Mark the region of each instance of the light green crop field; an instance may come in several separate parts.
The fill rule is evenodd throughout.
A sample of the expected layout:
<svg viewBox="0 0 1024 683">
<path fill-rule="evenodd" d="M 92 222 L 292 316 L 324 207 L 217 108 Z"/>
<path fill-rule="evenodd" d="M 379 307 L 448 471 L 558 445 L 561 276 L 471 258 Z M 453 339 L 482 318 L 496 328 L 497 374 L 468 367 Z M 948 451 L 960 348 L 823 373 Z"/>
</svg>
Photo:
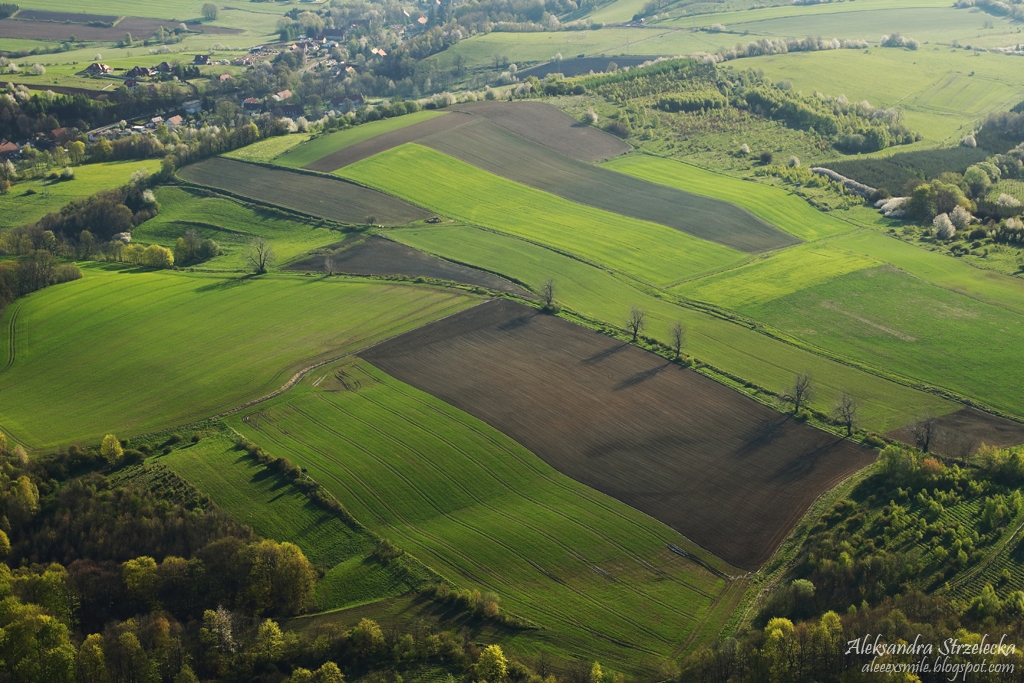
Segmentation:
<svg viewBox="0 0 1024 683">
<path fill-rule="evenodd" d="M 906 375 L 967 395 L 1014 414 L 1021 414 L 1020 391 L 1024 376 L 1018 357 L 1024 342 L 1024 316 L 996 306 L 985 304 L 934 286 L 887 266 L 851 273 L 764 304 L 740 307 L 741 311 L 821 347 Z"/>
<path fill-rule="evenodd" d="M 733 11 L 679 16 L 665 23 L 685 27 L 698 27 L 721 23 L 728 28 L 731 24 L 743 22 L 785 19 L 804 20 L 808 17 L 823 16 L 831 16 L 838 25 L 847 20 L 845 16 L 838 17 L 834 16 L 867 11 L 889 10 L 893 8 L 893 0 L 859 0 L 855 2 L 837 2 L 808 5 L 795 5 L 784 3 L 777 6 L 760 8 L 748 6 Z M 901 8 L 949 8 L 949 3 L 944 0 L 900 0 L 899 4 Z"/>
<path fill-rule="evenodd" d="M 67 3 L 60 0 L 21 0 L 18 4 L 24 9 L 33 9 L 63 12 L 70 11 L 104 15 L 135 16 L 182 21 L 196 19 L 202 17 L 203 0 L 169 0 L 165 2 L 134 2 L 130 0 L 78 0 L 71 10 Z M 282 16 L 287 10 L 277 3 L 257 4 L 251 8 L 247 5 L 242 8 L 221 8 L 220 18 L 211 25 L 233 27 L 246 29 L 246 22 L 236 17 L 245 14 L 268 14 Z M 312 2 L 311 7 L 322 3 Z"/>
<path fill-rule="evenodd" d="M 286 135 L 270 137 L 258 141 L 252 144 L 226 153 L 221 156 L 252 162 L 268 163 L 304 142 L 310 139 L 310 135 L 306 133 L 296 133 Z"/>
<path fill-rule="evenodd" d="M 357 280 L 275 276 L 255 278 L 138 271 L 121 267 L 87 263 L 81 280 L 44 289 L 10 305 L 0 320 L 0 394 L 0 427 L 20 441 L 37 448 L 83 440 L 94 443 L 105 433 L 132 435 L 208 417 L 280 388 L 299 368 L 345 354 L 466 307 L 473 299 L 453 291 L 421 286 L 377 283 Z"/>
<path fill-rule="evenodd" d="M 420 145 L 406 144 L 339 170 L 337 174 L 377 188 L 439 213 L 536 242 L 653 283 L 667 283 L 741 261 L 745 256 L 736 250 L 696 238 L 667 227 L 622 216 L 574 203 L 556 196 L 512 182 Z"/>
<path fill-rule="evenodd" d="M 160 168 L 160 160 L 112 162 L 74 166 L 75 178 L 69 181 L 30 180 L 16 183 L 8 193 L 0 196 L 0 229 L 23 225 L 37 221 L 47 213 L 54 212 L 73 200 L 89 196 L 100 191 L 119 187 L 129 182 L 133 173 L 142 169 L 153 173 Z M 36 194 L 24 194 L 29 190 L 35 190 Z"/>
<path fill-rule="evenodd" d="M 743 180 L 710 171 L 682 162 L 645 155 L 633 155 L 614 159 L 603 164 L 608 168 L 653 182 L 737 204 L 766 221 L 806 241 L 810 241 L 851 231 L 856 227 L 815 209 L 803 199 L 780 188 Z"/>
<path fill-rule="evenodd" d="M 301 144 L 273 161 L 279 165 L 295 168 L 301 168 L 332 153 L 381 134 L 402 128 L 443 115 L 447 112 L 433 110 L 424 110 L 411 114 L 367 123 L 310 140 Z"/>
<path fill-rule="evenodd" d="M 829 244 L 816 243 L 802 245 L 764 255 L 750 262 L 724 272 L 688 281 L 674 288 L 675 292 L 693 299 L 705 301 L 736 310 L 769 301 L 827 281 L 848 273 L 884 265 L 876 260 L 837 249 Z"/>
<path fill-rule="evenodd" d="M 388 231 L 389 237 L 430 253 L 489 270 L 523 282 L 538 292 L 548 277 L 554 278 L 558 302 L 566 308 L 591 319 L 622 327 L 631 306 L 636 305 L 647 310 L 648 322 L 646 334 L 668 344 L 670 324 L 678 320 L 687 328 L 685 351 L 696 358 L 776 392 L 784 392 L 798 373 L 811 373 L 820 389 L 814 405 L 824 411 L 830 410 L 835 397 L 843 387 L 855 394 L 861 403 L 861 415 L 865 428 L 884 433 L 910 422 L 927 409 L 943 415 L 960 407 L 928 393 L 913 390 L 782 342 L 736 324 L 673 303 L 638 290 L 609 273 L 525 241 L 466 226 L 442 226 Z"/>
<path fill-rule="evenodd" d="M 338 516 L 312 504 L 303 492 L 287 484 L 256 461 L 235 448 L 231 432 L 225 429 L 197 443 L 157 457 L 152 461 L 166 466 L 195 486 L 221 509 L 263 537 L 296 543 L 315 566 L 327 573 L 317 586 L 317 607 L 321 610 L 336 609 L 393 597 L 414 589 L 426 571 L 416 563 L 401 559 L 385 567 L 370 558 L 378 539 L 365 530 L 357 530 L 345 524 Z"/>
<path fill-rule="evenodd" d="M 227 198 L 197 196 L 186 190 L 172 187 L 160 187 L 155 192 L 161 213 L 133 230 L 133 239 L 145 244 L 156 243 L 173 249 L 177 239 L 190 229 L 195 229 L 202 237 L 215 240 L 221 247 L 223 254 L 196 266 L 203 269 L 244 270 L 248 268 L 247 257 L 252 236 L 263 236 L 272 246 L 277 258 L 276 265 L 281 266 L 310 251 L 342 240 L 345 236 L 339 232 L 289 218 L 272 210 L 248 207 Z"/>
<path fill-rule="evenodd" d="M 588 56 L 625 54 L 643 56 L 661 54 L 647 51 L 646 41 L 665 34 L 667 30 L 655 30 L 644 28 L 607 28 L 599 30 L 519 33 L 494 32 L 471 37 L 430 58 L 441 68 L 448 68 L 457 54 L 465 60 L 466 68 L 493 67 L 495 58 L 506 59 L 517 64 L 552 61 L 558 53 L 567 59 L 583 53 Z"/>
<path fill-rule="evenodd" d="M 918 51 L 876 48 L 866 51 L 840 50 L 767 56 L 735 61 L 735 67 L 761 69 L 773 81 L 790 80 L 794 89 L 809 94 L 816 91 L 835 96 L 844 94 L 851 100 L 868 100 L 872 105 L 903 108 L 903 122 L 933 143 L 947 140 L 955 142 L 990 112 L 1007 110 L 1024 98 L 1024 85 L 1019 76 L 1019 63 L 1012 57 L 989 53 L 976 54 L 965 50 L 935 45 L 922 45 Z"/>
<path fill-rule="evenodd" d="M 729 573 L 737 573 L 672 530 L 629 507 L 565 477 L 518 444 L 482 422 L 357 360 L 314 372 L 289 393 L 230 419 L 228 423 L 271 453 L 302 464 L 362 522 L 459 585 L 497 593 L 507 611 L 534 621 L 541 629 L 530 634 L 559 656 L 585 656 L 630 674 L 649 674 L 658 663 L 685 649 L 688 635 L 705 626 L 717 631 L 729 616 L 745 586 L 745 580 L 726 581 L 668 550 L 669 543 L 685 549 Z"/>
</svg>

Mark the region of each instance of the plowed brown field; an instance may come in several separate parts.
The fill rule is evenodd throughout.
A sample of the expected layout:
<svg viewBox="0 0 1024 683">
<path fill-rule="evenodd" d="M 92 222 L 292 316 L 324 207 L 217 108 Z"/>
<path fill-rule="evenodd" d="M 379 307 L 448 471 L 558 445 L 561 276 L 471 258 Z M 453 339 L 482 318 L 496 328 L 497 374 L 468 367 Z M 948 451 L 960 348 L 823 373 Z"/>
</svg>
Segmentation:
<svg viewBox="0 0 1024 683">
<path fill-rule="evenodd" d="M 494 301 L 418 329 L 364 351 L 361 356 L 384 371 L 479 418 L 517 440 L 563 473 L 653 516 L 737 567 L 754 570 L 766 561 L 817 496 L 874 459 L 874 452 L 794 421 L 718 383 L 636 347 L 512 302 Z"/>
</svg>

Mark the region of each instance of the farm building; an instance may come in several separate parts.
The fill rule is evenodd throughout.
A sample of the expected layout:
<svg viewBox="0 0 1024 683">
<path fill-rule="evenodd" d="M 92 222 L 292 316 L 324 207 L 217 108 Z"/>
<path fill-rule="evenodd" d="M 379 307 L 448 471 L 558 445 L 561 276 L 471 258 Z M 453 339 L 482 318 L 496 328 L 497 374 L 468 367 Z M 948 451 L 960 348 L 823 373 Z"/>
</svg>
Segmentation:
<svg viewBox="0 0 1024 683">
<path fill-rule="evenodd" d="M 168 118 L 166 122 L 169 127 L 177 127 L 183 125 L 183 117 L 180 115 L 176 115 Z"/>
<path fill-rule="evenodd" d="M 16 159 L 20 157 L 21 151 L 17 144 L 10 142 L 0 143 L 0 159 L 6 160 L 11 159 Z"/>
<path fill-rule="evenodd" d="M 275 107 L 273 108 L 272 112 L 275 116 L 285 118 L 296 118 L 304 116 L 304 110 L 302 106 L 297 104 L 286 105 Z"/>
<path fill-rule="evenodd" d="M 144 67 L 139 66 L 135 66 L 127 72 L 126 76 L 130 78 L 135 78 L 150 77 L 153 73 L 151 69 Z"/>
<path fill-rule="evenodd" d="M 211 59 L 209 55 L 195 55 L 193 61 L 193 65 L 207 65 L 211 64 Z"/>
<path fill-rule="evenodd" d="M 262 101 L 254 97 L 250 97 L 245 99 L 242 103 L 243 112 L 250 115 L 259 113 L 262 111 L 263 105 Z"/>
<path fill-rule="evenodd" d="M 170 73 L 173 69 L 172 65 L 165 61 L 154 67 L 153 71 L 164 73 Z"/>
<path fill-rule="evenodd" d="M 345 112 L 359 110 L 365 106 L 365 99 L 363 95 L 358 93 L 332 98 L 330 101 L 330 105 L 333 109 Z"/>
<path fill-rule="evenodd" d="M 109 65 L 100 63 L 91 63 L 84 71 L 89 75 L 99 75 L 110 74 L 114 71 Z"/>
<path fill-rule="evenodd" d="M 292 98 L 292 92 L 287 89 L 274 94 L 270 97 L 276 102 L 280 102 Z"/>
<path fill-rule="evenodd" d="M 134 90 L 138 88 L 140 84 L 137 80 L 133 78 L 128 78 L 124 83 L 125 87 L 130 90 Z"/>
</svg>

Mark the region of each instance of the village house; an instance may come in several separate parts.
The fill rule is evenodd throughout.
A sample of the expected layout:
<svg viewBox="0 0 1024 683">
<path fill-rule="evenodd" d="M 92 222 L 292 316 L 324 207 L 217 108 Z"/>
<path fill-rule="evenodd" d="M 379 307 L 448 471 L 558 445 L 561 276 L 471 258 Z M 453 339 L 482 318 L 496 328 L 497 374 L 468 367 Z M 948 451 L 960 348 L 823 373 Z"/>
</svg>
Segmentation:
<svg viewBox="0 0 1024 683">
<path fill-rule="evenodd" d="M 126 76 L 130 78 L 135 78 L 150 77 L 153 73 L 151 69 L 144 67 L 139 66 L 135 66 L 127 72 Z"/>
<path fill-rule="evenodd" d="M 193 65 L 208 65 L 211 63 L 211 59 L 209 55 L 194 55 Z"/>
<path fill-rule="evenodd" d="M 136 79 L 130 78 L 124 82 L 125 87 L 130 90 L 134 90 L 138 88 L 140 84 Z"/>
<path fill-rule="evenodd" d="M 292 119 L 304 116 L 304 110 L 302 106 L 297 104 L 287 105 L 276 107 L 272 110 L 273 115 L 282 118 L 292 118 Z"/>
<path fill-rule="evenodd" d="M 182 125 L 184 121 L 182 115 L 174 115 L 176 116 L 169 117 L 166 121 L 167 125 L 172 128 L 178 127 Z"/>
<path fill-rule="evenodd" d="M 172 65 L 166 61 L 165 61 L 154 67 L 154 71 L 162 73 L 170 73 L 173 69 Z"/>
<path fill-rule="evenodd" d="M 330 100 L 330 107 L 336 111 L 347 112 L 362 109 L 365 105 L 365 100 L 363 95 L 359 93 L 335 97 Z"/>
<path fill-rule="evenodd" d="M 291 98 L 292 96 L 291 91 L 286 89 L 275 94 L 270 97 L 276 102 L 280 102 Z"/>
<path fill-rule="evenodd" d="M 243 110 L 246 114 L 251 115 L 257 114 L 261 112 L 263 107 L 262 101 L 254 97 L 250 97 L 243 100 L 242 105 Z"/>
<path fill-rule="evenodd" d="M 104 75 L 113 73 L 113 69 L 109 65 L 100 63 L 91 63 L 84 71 L 89 75 Z"/>
<path fill-rule="evenodd" d="M 0 145 L 0 159 L 7 160 L 15 160 L 21 157 L 21 150 L 17 144 L 12 142 L 2 142 Z"/>
</svg>

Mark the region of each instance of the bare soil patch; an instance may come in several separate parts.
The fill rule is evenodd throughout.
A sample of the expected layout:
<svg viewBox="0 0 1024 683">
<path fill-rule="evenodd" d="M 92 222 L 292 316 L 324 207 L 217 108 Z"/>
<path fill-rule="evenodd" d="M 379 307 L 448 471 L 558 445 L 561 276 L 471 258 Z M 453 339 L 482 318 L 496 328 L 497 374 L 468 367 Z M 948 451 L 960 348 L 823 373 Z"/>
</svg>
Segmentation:
<svg viewBox="0 0 1024 683">
<path fill-rule="evenodd" d="M 305 169 L 327 173 L 331 172 L 406 143 L 417 141 L 425 137 L 469 123 L 473 120 L 470 116 L 458 113 L 450 113 L 446 115 L 437 117 L 376 136 L 341 149 L 304 166 Z"/>
<path fill-rule="evenodd" d="M 983 444 L 1003 448 L 1024 443 L 1024 424 L 1005 419 L 968 407 L 935 419 L 936 433 L 928 450 L 950 457 L 964 458 L 973 453 Z M 915 446 L 914 425 L 909 425 L 886 434 L 888 437 Z"/>
<path fill-rule="evenodd" d="M 662 224 L 692 235 L 749 253 L 755 253 L 797 244 L 800 240 L 733 204 L 654 183 L 570 158 L 548 147 L 531 141 L 485 119 L 481 119 L 455 130 L 444 131 L 423 139 L 419 143 L 498 175 L 575 202 L 615 213 Z"/>
<path fill-rule="evenodd" d="M 333 271 L 339 273 L 373 275 L 402 275 L 412 277 L 426 277 L 472 285 L 523 296 L 529 296 L 529 292 L 516 284 L 490 273 L 444 260 L 387 239 L 371 236 L 361 242 L 330 254 L 333 260 Z M 327 254 L 318 254 L 289 265 L 286 269 L 300 271 L 323 271 Z"/>
<path fill-rule="evenodd" d="M 591 162 L 602 161 L 630 151 L 631 147 L 626 142 L 599 129 L 579 122 L 571 116 L 547 104 L 532 101 L 510 102 L 491 101 L 462 104 L 451 108 L 455 111 L 461 111 L 479 115 L 504 128 L 527 139 L 550 148 L 565 156 L 582 161 Z"/>
<path fill-rule="evenodd" d="M 305 214 L 351 224 L 361 224 L 370 221 L 381 224 L 400 225 L 427 218 L 431 215 L 422 209 L 392 196 L 336 178 L 271 168 L 223 158 L 213 158 L 178 170 L 178 176 L 187 181 L 217 189 L 255 201 L 272 204 Z"/>
<path fill-rule="evenodd" d="M 121 40 L 127 32 L 137 39 L 148 39 L 162 26 L 167 29 L 174 29 L 183 22 L 139 17 L 126 17 L 112 27 L 94 26 L 78 23 L 67 23 L 49 20 L 37 21 L 20 19 L 20 12 L 18 17 L 0 21 L 0 38 L 16 38 L 40 40 L 67 40 L 72 36 L 81 41 L 96 41 Z M 241 29 L 208 26 L 200 24 L 186 24 L 189 30 L 212 34 L 224 34 L 231 35 L 244 33 Z"/>
<path fill-rule="evenodd" d="M 816 497 L 873 460 L 875 452 L 797 422 L 707 378 L 633 346 L 512 302 L 493 301 L 394 338 L 359 354 L 384 371 L 487 422 L 517 440 L 561 472 L 653 516 L 735 566 L 753 571 L 766 561 Z"/>
<path fill-rule="evenodd" d="M 115 23 L 119 19 L 118 15 L 103 15 L 83 13 L 67 12 L 61 12 L 27 9 L 22 9 L 17 13 L 16 18 L 20 20 L 37 21 L 65 22 L 86 24 L 90 22 Z"/>
</svg>

